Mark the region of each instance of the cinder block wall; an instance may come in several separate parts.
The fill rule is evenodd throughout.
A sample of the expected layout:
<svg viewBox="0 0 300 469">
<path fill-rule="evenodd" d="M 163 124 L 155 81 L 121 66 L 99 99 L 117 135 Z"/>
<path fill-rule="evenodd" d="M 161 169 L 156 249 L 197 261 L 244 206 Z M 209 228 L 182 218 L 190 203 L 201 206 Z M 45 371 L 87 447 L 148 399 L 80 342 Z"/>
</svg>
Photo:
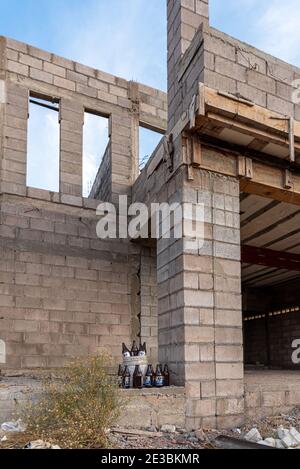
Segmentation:
<svg viewBox="0 0 300 469">
<path fill-rule="evenodd" d="M 147 351 L 151 363 L 157 363 L 158 359 L 158 328 L 157 305 L 157 269 L 156 248 L 152 248 L 142 247 L 141 252 L 140 283 L 141 289 L 140 293 L 141 305 L 140 317 L 141 331 L 141 341 L 147 343 L 148 350 Z"/>
<path fill-rule="evenodd" d="M 97 219 L 95 210 L 101 199 L 116 202 L 119 194 L 131 195 L 131 186 L 137 176 L 138 166 L 138 143 L 137 134 L 139 123 L 164 132 L 166 125 L 167 96 L 162 92 L 140 84 L 130 82 L 13 40 L 0 37 L 0 232 L 0 338 L 6 342 L 6 368 L 59 367 L 72 357 L 85 355 L 106 348 L 116 360 L 120 359 L 121 341 L 129 343 L 142 332 L 135 327 L 137 317 L 141 311 L 141 302 L 136 284 L 141 260 L 140 247 L 129 242 L 99 240 L 96 236 Z M 60 106 L 60 192 L 56 193 L 26 187 L 28 97 L 30 92 L 59 99 Z M 97 179 L 97 191 L 93 194 L 98 200 L 82 198 L 82 125 L 85 108 L 110 118 L 110 142 Z M 151 283 L 144 275 L 145 285 Z M 46 169 L 41 162 L 41 172 Z"/>
<path fill-rule="evenodd" d="M 106 349 L 117 359 L 120 355 L 120 345 L 123 340 L 131 342 L 131 278 L 135 252 L 128 243 L 121 243 L 117 241 L 104 242 L 97 239 L 95 227 L 96 223 L 94 210 L 43 202 L 27 198 L 23 200 L 9 198 L 1 201 L 0 248 L 1 252 L 0 269 L 0 336 L 6 343 L 7 367 L 16 369 L 38 367 L 59 367 L 72 357 L 85 356 Z"/>
<path fill-rule="evenodd" d="M 206 85 L 215 89 L 241 95 L 259 105 L 279 113 L 289 116 L 293 116 L 300 121 L 300 107 L 293 96 L 298 85 L 294 82 L 300 78 L 300 69 L 266 53 L 240 41 L 213 28 L 205 28 L 204 33 L 205 67 L 204 80 Z"/>
<path fill-rule="evenodd" d="M 194 38 L 196 32 L 202 23 L 208 24 L 209 11 L 208 10 L 208 0 L 167 0 L 168 28 L 168 95 L 169 121 L 169 130 L 171 131 L 185 110 L 184 104 L 187 94 L 192 94 L 192 90 L 196 83 L 203 80 L 204 53 L 201 47 L 194 51 L 194 56 L 193 56 L 195 67 L 187 67 L 183 76 L 179 76 L 179 72 L 181 71 L 182 57 L 190 46 Z"/>
</svg>

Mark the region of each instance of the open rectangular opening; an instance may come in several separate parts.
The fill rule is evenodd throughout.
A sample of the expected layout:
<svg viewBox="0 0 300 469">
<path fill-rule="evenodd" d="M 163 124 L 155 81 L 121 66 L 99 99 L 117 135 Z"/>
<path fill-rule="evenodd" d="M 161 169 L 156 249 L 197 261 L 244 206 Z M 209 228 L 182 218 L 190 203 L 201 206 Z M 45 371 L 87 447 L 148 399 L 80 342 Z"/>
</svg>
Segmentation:
<svg viewBox="0 0 300 469">
<path fill-rule="evenodd" d="M 300 240 L 299 235 L 300 211 L 299 206 L 278 200 L 274 200 L 253 194 L 241 193 L 242 284 L 243 300 L 244 349 L 246 369 L 287 369 L 300 370 Z M 294 359 L 298 352 L 299 358 Z"/>
<path fill-rule="evenodd" d="M 154 151 L 161 140 L 163 136 L 163 134 L 159 132 L 145 127 L 141 125 L 139 127 L 139 167 L 141 171 L 146 165 L 149 159 Z"/>
<path fill-rule="evenodd" d="M 28 135 L 27 154 L 27 186 L 35 188 L 47 190 L 55 192 L 59 192 L 59 147 L 60 135 L 59 112 L 59 101 L 55 99 L 39 96 L 41 95 L 30 94 L 29 101 Z"/>
<path fill-rule="evenodd" d="M 92 111 L 86 110 L 84 115 L 83 138 L 83 196 L 88 198 L 95 183 L 99 169 L 103 160 L 109 157 L 109 144 L 110 140 L 109 129 L 109 117 L 100 115 Z"/>
</svg>

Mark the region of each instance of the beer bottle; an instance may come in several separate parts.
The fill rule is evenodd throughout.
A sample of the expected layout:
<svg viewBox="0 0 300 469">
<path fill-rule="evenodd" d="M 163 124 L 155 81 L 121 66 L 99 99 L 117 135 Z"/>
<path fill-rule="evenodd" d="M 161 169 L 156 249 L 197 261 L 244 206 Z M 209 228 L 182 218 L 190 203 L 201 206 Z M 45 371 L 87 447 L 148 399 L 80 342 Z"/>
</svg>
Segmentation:
<svg viewBox="0 0 300 469">
<path fill-rule="evenodd" d="M 139 365 L 136 365 L 133 377 L 133 386 L 134 388 L 141 389 L 143 386 L 143 374 L 141 370 Z"/>
<path fill-rule="evenodd" d="M 138 355 L 138 356 L 143 357 L 141 356 L 146 356 L 146 343 L 142 344 L 144 345 L 140 344 Z"/>
<path fill-rule="evenodd" d="M 130 351 L 125 344 L 124 342 L 122 345 L 122 354 L 124 358 L 129 358 L 131 355 Z"/>
<path fill-rule="evenodd" d="M 169 371 L 167 363 L 164 367 L 163 375 L 164 377 L 164 385 L 168 387 L 170 386 L 170 376 Z"/>
<path fill-rule="evenodd" d="M 148 388 L 151 388 L 153 385 L 153 370 L 152 365 L 148 365 L 146 374 L 144 378 L 144 386 Z"/>
<path fill-rule="evenodd" d="M 125 366 L 125 368 L 123 374 L 123 388 L 125 389 L 129 389 L 130 387 L 130 379 L 131 377 L 130 372 L 128 366 Z"/>
<path fill-rule="evenodd" d="M 131 356 L 138 356 L 139 350 L 136 344 L 136 341 L 133 341 L 133 343 L 131 351 Z"/>
<path fill-rule="evenodd" d="M 152 364 L 149 366 L 151 367 L 152 379 L 152 386 L 155 386 L 155 374 L 154 369 Z"/>
<path fill-rule="evenodd" d="M 161 369 L 161 365 L 157 365 L 155 375 L 155 386 L 158 387 L 163 387 L 164 383 L 164 379 L 163 374 Z"/>
<path fill-rule="evenodd" d="M 121 389 L 123 386 L 123 372 L 124 374 L 123 366 L 121 365 L 119 365 L 118 376 L 118 385 Z"/>
</svg>

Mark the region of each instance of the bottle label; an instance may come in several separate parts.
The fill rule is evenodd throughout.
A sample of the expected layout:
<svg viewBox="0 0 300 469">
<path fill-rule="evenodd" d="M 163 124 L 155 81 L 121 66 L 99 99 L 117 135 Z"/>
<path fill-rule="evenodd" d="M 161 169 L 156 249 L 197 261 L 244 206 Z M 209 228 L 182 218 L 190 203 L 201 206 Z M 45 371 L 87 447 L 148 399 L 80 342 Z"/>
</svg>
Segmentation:
<svg viewBox="0 0 300 469">
<path fill-rule="evenodd" d="M 142 376 L 138 376 L 136 379 L 136 387 L 140 389 L 143 387 L 143 380 Z"/>
<path fill-rule="evenodd" d="M 142 357 L 146 356 L 146 355 L 145 351 L 139 351 L 138 356 Z"/>
<path fill-rule="evenodd" d="M 152 383 L 151 376 L 145 376 L 144 381 L 144 385 L 148 387 L 151 387 L 152 385 Z"/>
<path fill-rule="evenodd" d="M 131 356 L 130 352 L 124 352 L 123 355 L 124 358 L 129 358 Z"/>
<path fill-rule="evenodd" d="M 125 377 L 124 380 L 124 388 L 130 388 L 130 377 Z"/>
<path fill-rule="evenodd" d="M 162 387 L 164 384 L 164 380 L 163 376 L 157 376 L 155 379 L 155 385 L 158 387 Z"/>
</svg>

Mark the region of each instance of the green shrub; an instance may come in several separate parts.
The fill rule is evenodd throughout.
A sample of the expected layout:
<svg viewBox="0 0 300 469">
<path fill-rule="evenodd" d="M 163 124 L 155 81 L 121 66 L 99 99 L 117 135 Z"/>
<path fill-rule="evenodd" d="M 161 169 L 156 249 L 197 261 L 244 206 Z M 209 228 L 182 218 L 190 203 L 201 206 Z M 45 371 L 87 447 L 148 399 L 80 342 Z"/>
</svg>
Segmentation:
<svg viewBox="0 0 300 469">
<path fill-rule="evenodd" d="M 42 396 L 37 404 L 32 404 L 26 409 L 22 418 L 27 427 L 26 433 L 30 435 L 32 439 L 41 439 L 59 445 L 63 448 L 103 448 L 108 445 L 107 436 L 107 429 L 114 424 L 119 413 L 122 402 L 115 378 L 110 375 L 108 371 L 110 363 L 108 358 L 104 355 L 97 357 L 90 357 L 86 359 L 74 361 L 61 372 L 56 381 L 48 380 L 44 385 Z"/>
</svg>

